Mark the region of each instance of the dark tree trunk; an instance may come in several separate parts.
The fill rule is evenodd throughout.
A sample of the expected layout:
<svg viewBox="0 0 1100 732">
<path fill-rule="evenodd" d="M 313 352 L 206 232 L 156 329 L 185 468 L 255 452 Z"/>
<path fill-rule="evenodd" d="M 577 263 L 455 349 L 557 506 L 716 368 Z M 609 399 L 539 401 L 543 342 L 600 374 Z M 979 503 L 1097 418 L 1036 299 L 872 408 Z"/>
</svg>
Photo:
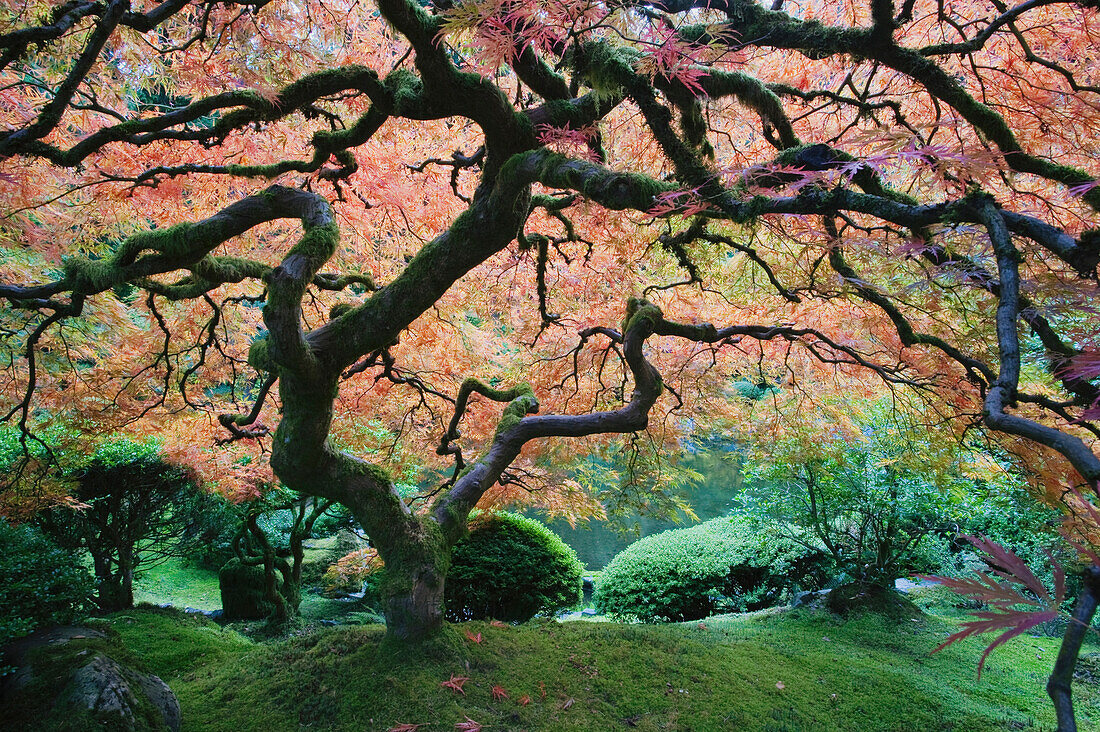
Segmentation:
<svg viewBox="0 0 1100 732">
<path fill-rule="evenodd" d="M 124 547 L 120 551 L 119 564 L 120 586 L 121 591 L 120 600 L 123 603 L 120 609 L 132 608 L 134 603 L 133 591 L 134 558 L 129 549 Z"/>
<path fill-rule="evenodd" d="M 1076 665 L 1084 638 L 1091 626 L 1091 622 L 1100 600 L 1100 568 L 1093 565 L 1086 570 L 1081 594 L 1078 598 L 1071 620 L 1065 632 L 1060 650 L 1046 687 L 1049 695 L 1054 703 L 1058 725 L 1057 732 L 1076 732 L 1077 728 L 1071 693 L 1071 686 Z"/>
<path fill-rule="evenodd" d="M 101 612 L 109 613 L 131 608 L 133 604 L 133 572 L 128 558 L 120 556 L 116 566 L 112 566 L 110 559 L 106 557 L 94 557 L 94 568 L 97 584 L 95 603 Z"/>
<path fill-rule="evenodd" d="M 430 562 L 409 568 L 400 577 L 387 577 L 386 587 L 383 591 L 384 607 L 388 637 L 399 640 L 419 640 L 432 635 L 441 629 L 443 621 L 443 603 L 445 574 Z M 387 567 L 386 572 L 390 573 L 391 569 Z"/>
</svg>

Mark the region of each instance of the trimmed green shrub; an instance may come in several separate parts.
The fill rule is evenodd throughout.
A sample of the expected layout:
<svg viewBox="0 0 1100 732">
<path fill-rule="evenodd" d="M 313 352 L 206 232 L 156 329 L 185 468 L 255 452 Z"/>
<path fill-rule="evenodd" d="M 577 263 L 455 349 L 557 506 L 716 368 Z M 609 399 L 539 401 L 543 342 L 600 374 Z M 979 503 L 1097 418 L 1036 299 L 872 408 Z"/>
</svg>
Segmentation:
<svg viewBox="0 0 1100 732">
<path fill-rule="evenodd" d="M 263 567 L 245 564 L 235 557 L 225 564 L 219 572 L 219 584 L 224 618 L 228 620 L 245 620 L 264 619 L 271 615 L 273 608 L 272 604 L 264 599 L 266 578 Z"/>
<path fill-rule="evenodd" d="M 72 622 L 83 615 L 89 604 L 94 588 L 92 577 L 75 553 L 59 548 L 34 527 L 29 525 L 15 527 L 0 519 L 0 601 L 0 646 L 11 639 L 25 635 L 37 628 Z"/>
<path fill-rule="evenodd" d="M 493 618 L 505 621 L 523 622 L 538 614 L 551 615 L 575 606 L 582 598 L 582 567 L 574 550 L 564 544 L 560 538 L 537 520 L 506 513 L 481 514 L 472 520 L 470 533 L 454 547 L 445 589 L 446 617 L 452 621 Z"/>
<path fill-rule="evenodd" d="M 778 604 L 785 593 L 819 586 L 824 579 L 827 560 L 823 552 L 803 546 L 789 538 L 767 534 L 756 524 L 746 517 L 722 517 L 690 528 L 666 531 L 639 540 L 612 559 L 597 580 L 593 597 L 597 611 L 618 618 L 636 618 L 644 622 L 681 621 L 703 618 L 715 613 L 751 610 Z"/>
</svg>

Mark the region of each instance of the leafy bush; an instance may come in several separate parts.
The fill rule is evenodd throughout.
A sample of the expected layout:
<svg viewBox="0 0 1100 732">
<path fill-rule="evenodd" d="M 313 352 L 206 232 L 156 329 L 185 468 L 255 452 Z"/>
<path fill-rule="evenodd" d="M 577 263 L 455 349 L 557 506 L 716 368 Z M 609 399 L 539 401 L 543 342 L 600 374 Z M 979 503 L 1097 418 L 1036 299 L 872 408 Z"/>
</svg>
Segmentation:
<svg viewBox="0 0 1100 732">
<path fill-rule="evenodd" d="M 92 578 L 74 553 L 59 548 L 33 527 L 28 525 L 14 527 L 0 519 L 0 580 L 0 645 L 12 639 L 29 633 L 39 626 L 47 626 L 72 622 L 84 613 L 94 589 Z"/>
<path fill-rule="evenodd" d="M 353 550 L 328 567 L 323 576 L 326 595 L 341 596 L 348 593 L 363 591 L 370 602 L 377 602 L 379 598 L 378 588 L 381 581 L 383 564 L 375 549 L 368 547 Z"/>
<path fill-rule="evenodd" d="M 785 593 L 797 588 L 818 586 L 824 578 L 822 571 L 826 562 L 823 552 L 806 547 L 787 537 L 767 534 L 746 517 L 722 517 L 690 528 L 668 531 L 641 539 L 616 556 L 603 571 L 596 584 L 594 598 L 596 609 L 614 617 L 635 617 L 645 622 L 690 620 L 706 617 L 716 612 L 750 610 L 777 604 Z"/>
<path fill-rule="evenodd" d="M 494 618 L 505 621 L 524 622 L 537 614 L 550 615 L 577 605 L 582 597 L 582 567 L 574 551 L 545 526 L 536 520 L 507 513 L 480 514 L 472 520 L 470 534 L 457 543 L 452 552 L 452 561 L 445 589 L 446 617 L 453 621 Z"/>
<path fill-rule="evenodd" d="M 231 502 L 213 493 L 211 498 L 203 514 L 204 529 L 202 533 L 203 541 L 189 543 L 181 547 L 184 557 L 191 565 L 207 570 L 216 572 L 227 562 L 234 557 L 233 542 L 241 523 L 239 512 Z"/>
<path fill-rule="evenodd" d="M 71 471 L 71 476 L 77 483 L 73 496 L 82 505 L 78 508 L 63 506 L 43 512 L 38 519 L 43 530 L 63 547 L 86 550 L 92 556 L 97 582 L 96 603 L 104 613 L 133 606 L 133 577 L 143 569 L 167 558 L 186 556 L 190 547 L 209 541 L 219 528 L 208 523 L 211 507 L 222 501 L 201 486 L 188 468 L 164 461 L 156 443 L 116 439 L 100 444 L 90 458 Z"/>
</svg>

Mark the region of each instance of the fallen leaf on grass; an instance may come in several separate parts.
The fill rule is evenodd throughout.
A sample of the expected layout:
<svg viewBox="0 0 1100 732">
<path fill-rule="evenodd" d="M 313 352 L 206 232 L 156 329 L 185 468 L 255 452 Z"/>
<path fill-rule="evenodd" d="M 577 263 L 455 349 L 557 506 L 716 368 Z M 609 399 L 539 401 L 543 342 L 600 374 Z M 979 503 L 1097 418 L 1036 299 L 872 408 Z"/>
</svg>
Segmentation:
<svg viewBox="0 0 1100 732">
<path fill-rule="evenodd" d="M 460 722 L 455 724 L 455 729 L 460 730 L 463 732 L 480 732 L 483 726 L 479 723 L 474 721 L 467 716 L 465 722 Z"/>
<path fill-rule="evenodd" d="M 466 638 L 470 640 L 479 645 L 482 643 L 482 634 L 479 632 L 475 634 L 470 631 L 469 629 L 464 630 Z"/>
<path fill-rule="evenodd" d="M 573 705 L 575 701 L 573 698 L 568 698 L 564 703 L 561 708 L 563 710 L 567 710 Z"/>
<path fill-rule="evenodd" d="M 775 687 L 779 690 L 784 690 L 785 688 L 785 684 L 781 681 L 777 681 Z"/>
<path fill-rule="evenodd" d="M 403 724 L 398 724 L 390 728 L 387 732 L 416 732 L 421 727 L 426 725 L 426 723 L 413 724 L 411 723 L 401 723 Z"/>
<path fill-rule="evenodd" d="M 465 692 L 462 686 L 470 679 L 468 677 L 456 676 L 452 674 L 450 679 L 440 683 L 440 687 L 449 688 L 458 693 L 465 695 Z"/>
<path fill-rule="evenodd" d="M 531 701 L 531 696 L 524 694 L 516 702 L 522 706 L 527 706 Z"/>
<path fill-rule="evenodd" d="M 509 697 L 506 691 L 502 686 L 498 685 L 493 685 L 491 691 L 492 696 L 495 701 L 500 701 Z"/>
</svg>

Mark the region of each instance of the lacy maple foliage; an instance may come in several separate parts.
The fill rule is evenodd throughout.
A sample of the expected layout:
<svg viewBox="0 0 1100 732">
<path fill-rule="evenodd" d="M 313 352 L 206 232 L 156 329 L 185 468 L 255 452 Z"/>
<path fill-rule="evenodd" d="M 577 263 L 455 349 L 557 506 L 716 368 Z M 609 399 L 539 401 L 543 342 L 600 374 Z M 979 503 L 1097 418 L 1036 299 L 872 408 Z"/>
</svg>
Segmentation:
<svg viewBox="0 0 1100 732">
<path fill-rule="evenodd" d="M 1071 488 L 1093 500 L 1099 476 L 1096 296 L 1099 251 L 1100 23 L 1095 0 L 1030 0 L 1012 8 L 999 2 L 748 0 L 376 0 L 3 2 L 0 6 L 1 327 L 11 356 L 3 373 L 4 409 L 33 456 L 36 435 L 59 423 L 70 436 L 102 431 L 152 433 L 230 495 L 244 495 L 273 480 L 350 506 L 389 565 L 407 567 L 433 589 L 393 597 L 392 613 L 430 625 L 446 566 L 432 546 L 454 543 L 472 507 L 523 501 L 576 517 L 600 513 L 592 494 L 561 471 L 578 454 L 619 444 L 660 452 L 694 427 L 760 412 L 731 386 L 740 380 L 775 385 L 767 401 L 786 420 L 842 410 L 847 398 L 894 393 L 909 411 L 958 435 L 981 426 L 1030 467 L 1039 493 L 1056 502 Z M 1075 511 L 1083 536 L 1095 535 L 1089 511 Z M 27 492 L 13 482 L 4 500 L 13 505 Z"/>
</svg>

